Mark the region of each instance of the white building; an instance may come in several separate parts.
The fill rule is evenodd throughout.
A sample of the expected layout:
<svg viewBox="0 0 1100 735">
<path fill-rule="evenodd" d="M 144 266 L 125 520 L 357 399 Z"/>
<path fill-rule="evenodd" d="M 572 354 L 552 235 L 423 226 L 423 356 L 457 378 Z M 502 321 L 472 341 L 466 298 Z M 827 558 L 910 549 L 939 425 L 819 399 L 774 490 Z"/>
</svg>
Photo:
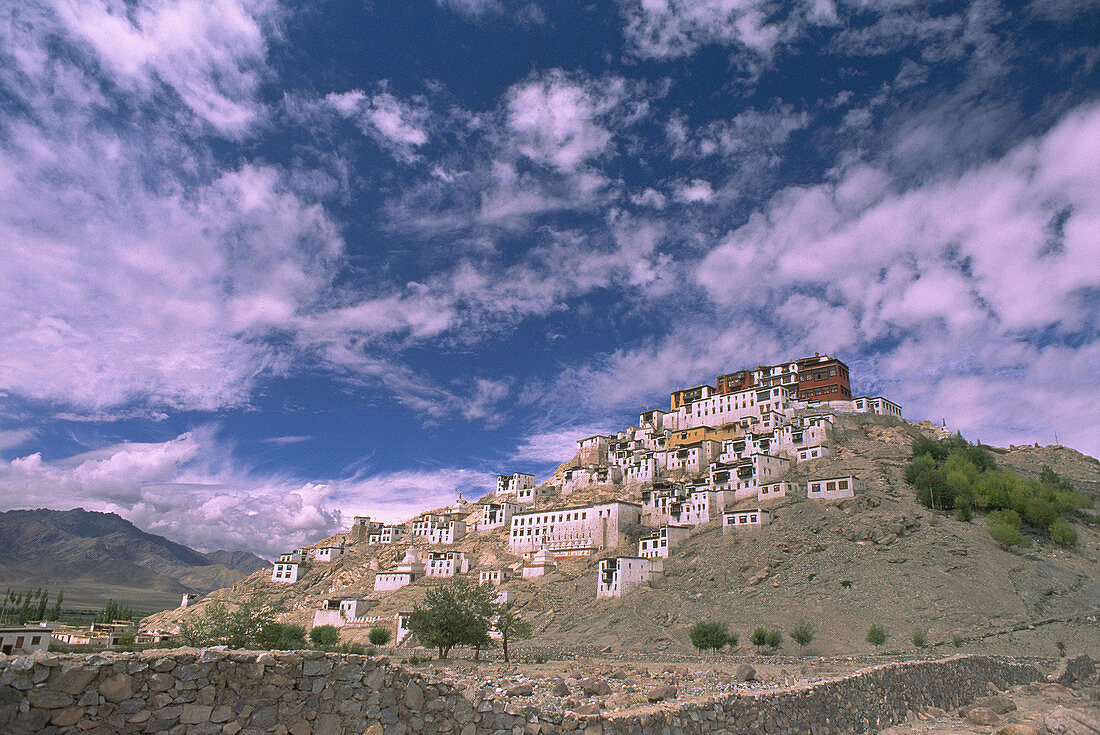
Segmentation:
<svg viewBox="0 0 1100 735">
<path fill-rule="evenodd" d="M 535 487 L 534 475 L 527 473 L 517 472 L 510 475 L 498 475 L 497 480 L 497 495 L 512 494 L 518 494 L 523 490 Z"/>
<path fill-rule="evenodd" d="M 746 529 L 759 528 L 770 523 L 771 518 L 770 511 L 759 509 L 730 511 L 723 515 L 723 531 L 727 531 L 733 529 Z"/>
<path fill-rule="evenodd" d="M 608 445 L 611 437 L 600 435 L 595 435 L 578 440 L 578 460 L 580 465 L 585 465 L 589 464 L 602 465 L 607 464 L 608 460 Z"/>
<path fill-rule="evenodd" d="M 565 470 L 561 490 L 562 495 L 568 495 L 576 490 L 604 485 L 622 483 L 622 471 L 619 466 L 611 465 L 605 466 L 587 465 L 582 467 Z"/>
<path fill-rule="evenodd" d="M 758 452 L 745 459 L 740 459 L 730 463 L 717 463 L 711 467 L 709 472 L 710 488 L 716 491 L 732 493 L 733 498 L 738 500 L 759 495 L 761 485 L 772 482 L 791 467 L 790 461 L 777 456 Z"/>
<path fill-rule="evenodd" d="M 352 541 L 357 542 L 366 542 L 372 534 L 377 533 L 383 525 L 381 522 L 374 521 L 368 516 L 354 516 L 352 525 L 349 534 Z"/>
<path fill-rule="evenodd" d="M 458 515 L 451 513 L 439 514 L 425 513 L 412 520 L 412 536 L 425 538 L 429 544 L 453 544 L 466 536 L 466 524 Z"/>
<path fill-rule="evenodd" d="M 556 570 L 556 559 L 554 554 L 548 549 L 544 547 L 538 551 L 530 561 L 525 562 L 522 568 L 522 577 L 527 578 L 543 576 Z"/>
<path fill-rule="evenodd" d="M 797 482 L 779 481 L 762 484 L 759 491 L 758 498 L 761 500 L 770 500 L 785 497 L 789 494 L 794 495 L 800 491 L 800 487 Z"/>
<path fill-rule="evenodd" d="M 818 500 L 833 500 L 851 497 L 857 492 L 862 492 L 866 489 L 863 481 L 853 476 L 824 478 L 807 481 L 807 498 Z"/>
<path fill-rule="evenodd" d="M 293 583 L 298 581 L 300 570 L 303 565 L 297 562 L 293 562 L 285 563 L 281 561 L 274 565 L 272 577 L 272 581 L 283 583 Z"/>
<path fill-rule="evenodd" d="M 469 572 L 469 560 L 467 555 L 461 552 L 445 551 L 435 552 L 430 550 L 425 568 L 427 576 L 438 577 L 451 577 L 457 574 L 463 574 Z"/>
<path fill-rule="evenodd" d="M 831 456 L 832 452 L 828 446 L 821 445 L 811 446 L 799 449 L 797 452 L 798 461 L 810 461 Z"/>
<path fill-rule="evenodd" d="M 659 558 L 615 557 L 600 560 L 597 578 L 597 598 L 622 597 L 663 571 L 663 561 Z"/>
<path fill-rule="evenodd" d="M 620 480 L 625 484 L 640 484 L 653 482 L 658 476 L 658 464 L 655 451 L 646 451 L 634 453 L 621 468 L 622 475 Z"/>
<path fill-rule="evenodd" d="M 654 533 L 640 538 L 638 556 L 642 558 L 667 558 L 671 550 L 690 535 L 691 527 L 671 525 L 666 524 L 657 529 Z"/>
<path fill-rule="evenodd" d="M 395 616 L 395 627 L 394 646 L 398 645 L 403 642 L 406 637 L 410 634 L 409 625 L 409 621 L 412 615 L 410 610 L 405 612 L 398 612 Z"/>
<path fill-rule="evenodd" d="M 798 385 L 781 385 L 768 388 L 755 387 L 730 393 L 717 393 L 712 386 L 700 386 L 695 389 L 700 397 L 680 405 L 675 412 L 675 426 L 669 427 L 668 417 L 665 418 L 665 428 L 682 430 L 702 425 L 718 427 L 733 423 L 742 423 L 747 419 L 764 423 L 765 414 L 774 413 L 784 416 L 792 413 L 792 403 L 797 397 Z M 774 424 L 777 420 L 768 416 L 767 424 Z"/>
<path fill-rule="evenodd" d="M 0 627 L 0 653 L 7 655 L 31 654 L 37 652 L 47 652 L 51 636 L 49 628 L 24 626 L 12 626 L 10 627 Z"/>
<path fill-rule="evenodd" d="M 330 625 L 341 627 L 360 618 L 364 617 L 366 612 L 378 602 L 359 599 L 351 599 L 337 600 L 327 599 L 322 602 L 321 608 L 315 611 L 313 626 Z"/>
<path fill-rule="evenodd" d="M 312 550 L 312 558 L 319 562 L 330 562 L 341 556 L 344 550 L 342 546 L 322 546 Z"/>
<path fill-rule="evenodd" d="M 513 516 L 510 531 L 509 548 L 512 553 L 528 555 L 545 546 L 559 556 L 572 556 L 587 555 L 599 549 L 616 546 L 626 543 L 625 526 L 641 522 L 641 506 L 623 501 L 613 501 L 608 503 L 517 513 Z"/>
<path fill-rule="evenodd" d="M 857 412 L 865 412 L 891 416 L 902 417 L 902 411 L 900 406 L 881 396 L 875 397 L 861 396 L 853 398 L 852 403 L 853 410 Z"/>
<path fill-rule="evenodd" d="M 499 503 L 487 503 L 480 506 L 481 509 L 480 520 L 477 526 L 479 530 L 486 530 L 503 526 L 510 525 L 513 514 L 518 511 L 518 505 L 510 502 L 503 502 Z"/>
<path fill-rule="evenodd" d="M 181 601 L 180 609 L 186 608 L 192 603 L 197 601 L 201 596 L 197 593 L 183 593 Z"/>
<path fill-rule="evenodd" d="M 369 535 L 367 541 L 369 545 L 395 543 L 402 542 L 405 530 L 403 525 L 398 525 L 378 524 L 378 528 L 372 531 Z"/>
<path fill-rule="evenodd" d="M 414 582 L 425 575 L 425 567 L 420 561 L 415 547 L 410 546 L 401 562 L 390 572 L 375 574 L 374 590 L 386 591 L 398 589 Z"/>
<path fill-rule="evenodd" d="M 496 569 L 494 570 L 482 570 L 479 574 L 479 584 L 487 584 L 495 586 L 499 586 L 508 580 L 511 575 L 510 571 L 506 569 Z"/>
<path fill-rule="evenodd" d="M 721 452 L 721 442 L 706 439 L 694 443 L 666 449 L 655 453 L 658 466 L 670 473 L 675 472 L 690 475 L 698 474 L 706 471 L 712 462 L 716 460 Z"/>
</svg>

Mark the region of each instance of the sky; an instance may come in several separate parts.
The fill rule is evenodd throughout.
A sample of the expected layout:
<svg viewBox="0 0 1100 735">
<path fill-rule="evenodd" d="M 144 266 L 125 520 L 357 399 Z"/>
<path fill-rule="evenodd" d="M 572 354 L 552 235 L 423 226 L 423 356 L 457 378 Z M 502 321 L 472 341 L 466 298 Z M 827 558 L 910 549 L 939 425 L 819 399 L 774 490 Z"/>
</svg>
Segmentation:
<svg viewBox="0 0 1100 735">
<path fill-rule="evenodd" d="M 575 439 L 632 425 L 641 409 L 666 406 L 669 390 L 712 382 L 718 373 L 825 352 L 849 363 L 856 393 L 887 396 L 912 420 L 930 419 L 988 444 L 1057 442 L 1100 456 L 1100 1 L 938 2 L 927 0 L 623 0 L 593 3 L 534 0 L 316 0 L 34 0 L 0 5 L 0 507 L 112 510 L 140 527 L 201 549 L 246 549 L 267 557 L 347 528 L 354 513 L 394 521 L 492 489 L 497 474 L 524 471 L 543 479 L 575 450 Z"/>
</svg>

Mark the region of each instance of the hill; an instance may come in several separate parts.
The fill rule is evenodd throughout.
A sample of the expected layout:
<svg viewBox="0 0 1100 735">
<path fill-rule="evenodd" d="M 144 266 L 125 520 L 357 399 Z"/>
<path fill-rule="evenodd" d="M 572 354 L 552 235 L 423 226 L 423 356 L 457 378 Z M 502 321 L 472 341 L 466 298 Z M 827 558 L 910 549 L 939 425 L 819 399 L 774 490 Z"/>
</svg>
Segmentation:
<svg viewBox="0 0 1100 735">
<path fill-rule="evenodd" d="M 535 623 L 537 645 L 588 654 L 606 648 L 636 655 L 689 653 L 688 629 L 697 620 L 720 620 L 741 634 L 741 650 L 748 650 L 748 634 L 759 624 L 789 631 L 800 618 L 817 625 L 818 637 L 809 648 L 825 655 L 869 652 L 865 637 L 871 623 L 883 625 L 891 635 L 885 649 L 912 652 L 911 632 L 921 630 L 942 649 L 953 651 L 956 636 L 965 651 L 1054 656 L 1061 641 L 1071 650 L 1100 654 L 1096 626 L 1100 608 L 1100 542 L 1094 509 L 1076 524 L 1079 536 L 1076 548 L 1068 549 L 1039 538 L 1028 550 L 1004 550 L 991 538 L 981 514 L 968 523 L 921 506 L 904 477 L 914 437 L 934 435 L 934 427 L 893 417 L 867 414 L 838 414 L 829 435 L 834 456 L 796 464 L 783 479 L 854 474 L 866 482 L 866 490 L 849 499 L 830 502 L 807 500 L 804 494 L 770 501 L 742 501 L 742 507 L 766 507 L 773 515 L 771 524 L 758 530 L 723 533 L 720 520 L 702 524 L 666 559 L 664 573 L 621 599 L 595 599 L 598 558 L 637 555 L 636 545 L 604 550 L 591 558 L 561 559 L 556 572 L 537 579 L 512 579 L 507 584 L 522 615 Z M 411 608 L 437 579 L 426 579 L 392 592 L 374 592 L 372 561 L 383 571 L 392 567 L 406 546 L 352 543 L 336 562 L 312 565 L 295 585 L 274 584 L 267 569 L 207 597 L 234 603 L 260 593 L 284 606 L 286 619 L 308 625 L 322 599 L 359 597 L 377 601 L 369 613 L 384 620 Z M 998 466 L 1035 478 L 1048 465 L 1080 491 L 1100 499 L 1100 462 L 1070 449 L 1054 446 L 989 448 Z M 518 565 L 522 560 L 508 552 L 506 528 L 475 534 L 448 548 L 468 552 L 475 580 L 478 570 Z M 644 485 L 584 490 L 540 505 L 575 505 L 614 497 L 638 501 Z M 179 615 L 165 612 L 156 622 L 166 624 Z M 366 631 L 345 628 L 345 637 L 353 639 Z"/>
<path fill-rule="evenodd" d="M 0 512 L 0 585 L 21 588 L 46 587 L 55 593 L 63 588 L 68 606 L 99 607 L 111 596 L 136 609 L 147 610 L 177 607 L 183 593 L 205 593 L 231 584 L 269 563 L 248 552 L 219 551 L 203 553 L 140 529 L 114 513 L 91 512 L 79 508 L 66 511 L 41 509 Z"/>
</svg>

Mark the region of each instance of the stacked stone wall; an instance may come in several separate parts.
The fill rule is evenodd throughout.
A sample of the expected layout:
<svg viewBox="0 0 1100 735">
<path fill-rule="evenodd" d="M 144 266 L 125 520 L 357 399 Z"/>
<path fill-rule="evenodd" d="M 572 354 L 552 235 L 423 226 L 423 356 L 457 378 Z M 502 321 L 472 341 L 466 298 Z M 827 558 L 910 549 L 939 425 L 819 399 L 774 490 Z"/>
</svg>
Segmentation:
<svg viewBox="0 0 1100 735">
<path fill-rule="evenodd" d="M 40 654 L 0 659 L 0 733 L 170 733 L 185 735 L 344 735 L 413 735 L 536 735 L 543 732 L 579 735 L 745 733 L 837 733 L 872 732 L 904 719 L 909 712 L 930 706 L 954 708 L 988 693 L 990 684 L 1002 689 L 1043 678 L 1035 667 L 982 656 L 961 656 L 944 660 L 891 664 L 867 669 L 847 677 L 789 689 L 749 692 L 602 715 L 579 715 L 521 706 L 497 695 L 492 688 L 461 690 L 451 682 L 432 682 L 383 658 L 313 652 L 262 652 L 181 649 L 133 654 L 85 655 Z"/>
</svg>

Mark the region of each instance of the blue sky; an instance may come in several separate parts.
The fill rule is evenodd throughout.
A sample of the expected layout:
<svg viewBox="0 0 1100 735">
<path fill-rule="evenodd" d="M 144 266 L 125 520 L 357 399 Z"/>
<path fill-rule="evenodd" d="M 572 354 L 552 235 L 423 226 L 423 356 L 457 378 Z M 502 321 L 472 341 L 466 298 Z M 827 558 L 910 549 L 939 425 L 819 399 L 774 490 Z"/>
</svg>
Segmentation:
<svg viewBox="0 0 1100 735">
<path fill-rule="evenodd" d="M 1059 442 L 1100 455 L 1100 333 L 1100 1 L 1038 0 L 1029 3 L 836 0 L 651 0 L 593 4 L 494 0 L 278 3 L 271 0 L 51 1 L 7 4 L 0 28 L 0 506 L 110 509 L 151 530 L 204 549 L 245 548 L 268 556 L 347 526 L 354 512 L 392 520 L 486 490 L 498 472 L 531 471 L 542 477 L 571 455 L 575 438 L 631 424 L 644 406 L 664 406 L 670 389 L 712 381 L 716 373 L 825 351 L 849 362 L 855 391 L 889 395 L 914 420 L 929 418 L 991 443 Z"/>
</svg>

